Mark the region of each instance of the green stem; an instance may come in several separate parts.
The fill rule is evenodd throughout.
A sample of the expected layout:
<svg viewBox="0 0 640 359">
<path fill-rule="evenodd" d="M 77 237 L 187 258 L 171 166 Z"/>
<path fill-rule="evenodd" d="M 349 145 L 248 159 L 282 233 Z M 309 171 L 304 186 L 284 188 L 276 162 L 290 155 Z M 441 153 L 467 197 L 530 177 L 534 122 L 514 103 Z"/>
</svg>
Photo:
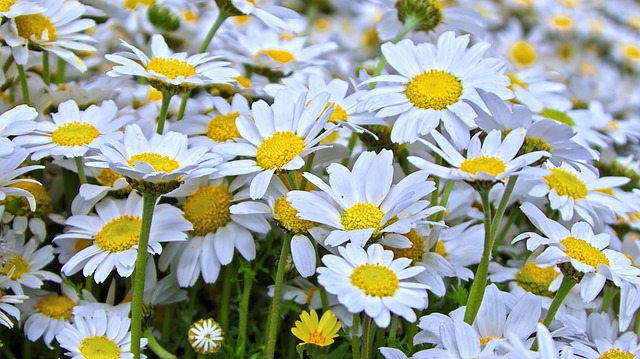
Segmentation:
<svg viewBox="0 0 640 359">
<path fill-rule="evenodd" d="M 510 210 L 510 213 L 507 221 L 498 235 L 494 240 L 494 246 L 493 250 L 495 254 L 497 251 L 498 244 L 503 242 L 503 240 L 509 230 L 513 224 L 517 222 L 522 213 L 516 206 Z"/>
<path fill-rule="evenodd" d="M 188 99 L 190 96 L 191 91 L 189 91 L 184 93 L 183 92 L 180 105 L 177 116 L 176 117 L 176 121 L 180 121 L 184 116 L 184 111 L 185 113 L 186 106 Z"/>
<path fill-rule="evenodd" d="M 17 359 L 17 358 L 13 352 L 11 350 L 7 344 L 5 343 L 3 347 L 3 353 L 5 354 L 8 359 Z"/>
<path fill-rule="evenodd" d="M 26 74 L 23 66 L 19 64 L 16 64 L 18 70 L 20 81 L 23 99 L 24 104 L 29 105 L 30 107 L 30 102 L 29 91 L 28 87 Z"/>
<path fill-rule="evenodd" d="M 161 339 L 165 341 L 167 341 L 167 339 L 170 335 L 170 331 L 172 327 L 173 321 L 173 319 L 174 305 L 166 305 L 165 308 L 164 312 L 164 316 L 161 335 Z"/>
<path fill-rule="evenodd" d="M 444 189 L 442 195 L 439 205 L 446 208 L 452 189 L 455 183 L 456 182 L 452 180 L 448 180 L 446 184 Z M 443 211 L 438 213 L 436 217 L 436 221 L 439 221 L 443 219 L 445 214 L 445 211 Z"/>
<path fill-rule="evenodd" d="M 224 332 L 229 332 L 229 313 L 232 282 L 235 272 L 233 261 L 223 269 L 224 273 L 223 282 L 222 293 L 222 297 L 220 305 L 219 318 L 219 323 Z"/>
<path fill-rule="evenodd" d="M 466 308 L 464 321 L 468 324 L 472 325 L 478 312 L 483 299 L 487 281 L 489 261 L 490 261 L 492 246 L 493 245 L 491 236 L 492 230 L 491 210 L 489 196 L 489 190 L 484 190 L 479 192 L 482 200 L 484 215 L 485 236 L 483 253 L 481 261 L 476 271 L 475 275 L 469 294 L 469 299 Z"/>
<path fill-rule="evenodd" d="M 43 78 L 44 84 L 48 86 L 50 83 L 50 68 L 49 55 L 47 51 L 42 51 L 43 74 Z"/>
<path fill-rule="evenodd" d="M 291 188 L 291 190 L 298 190 L 297 179 L 295 175 L 295 172 L 291 171 L 289 172 L 284 173 L 284 175 L 288 182 Z"/>
<path fill-rule="evenodd" d="M 59 84 L 64 82 L 65 76 L 66 63 L 63 59 L 59 58 L 58 57 L 57 67 L 57 71 L 56 82 Z"/>
<path fill-rule="evenodd" d="M 516 184 L 518 177 L 517 176 L 513 176 L 509 178 L 498 208 L 493 219 L 492 224 L 492 229 L 491 238 L 495 238 L 497 232 L 499 228 L 504 214 L 510 198 L 512 194 Z"/>
<path fill-rule="evenodd" d="M 166 350 L 158 343 L 150 329 L 146 329 L 143 336 L 147 339 L 148 343 L 148 347 L 161 359 L 177 359 L 177 357 Z"/>
<path fill-rule="evenodd" d="M 399 321 L 399 317 L 397 315 L 393 314 L 392 313 L 391 321 L 390 330 L 388 338 L 388 342 L 387 342 L 389 347 L 394 348 L 396 347 L 396 339 L 398 328 Z"/>
<path fill-rule="evenodd" d="M 607 313 L 609 310 L 611 306 L 615 292 L 614 293 L 614 288 L 608 285 L 605 285 L 603 291 L 603 299 L 602 306 L 600 310 L 601 313 Z"/>
<path fill-rule="evenodd" d="M 354 131 L 349 139 L 348 144 L 348 155 L 343 159 L 342 164 L 346 167 L 348 167 L 352 153 L 358 138 L 358 134 Z"/>
<path fill-rule="evenodd" d="M 396 35 L 391 41 L 392 43 L 396 43 L 405 37 L 407 33 L 414 29 L 417 24 L 417 21 L 412 21 L 411 19 L 407 19 L 401 30 Z M 385 66 L 387 62 L 386 58 L 382 54 L 372 76 L 373 77 L 380 75 Z M 376 83 L 372 83 L 370 86 L 371 89 L 375 88 Z"/>
<path fill-rule="evenodd" d="M 270 310 L 267 328 L 268 328 L 267 352 L 266 359 L 273 359 L 275 355 L 275 350 L 278 331 L 278 325 L 280 318 L 280 308 L 282 293 L 282 286 L 284 281 L 284 277 L 287 258 L 289 254 L 290 248 L 291 235 L 287 234 L 284 234 L 282 243 L 282 247 L 280 255 L 276 274 L 274 292 L 272 301 L 272 305 Z"/>
<path fill-rule="evenodd" d="M 352 350 L 352 357 L 355 359 L 360 357 L 360 349 L 361 341 L 359 335 L 358 337 L 359 321 L 360 317 L 358 313 L 354 313 L 353 316 L 351 344 Z"/>
<path fill-rule="evenodd" d="M 560 287 L 556 293 L 547 313 L 544 319 L 543 324 L 548 327 L 550 325 L 562 303 L 571 290 L 576 284 L 576 283 L 573 279 L 566 275 L 565 275 L 560 286 Z"/>
<path fill-rule="evenodd" d="M 312 152 L 307 158 L 305 165 L 303 169 L 303 172 L 310 172 L 313 166 L 313 162 L 315 157 L 315 152 Z M 301 190 L 305 190 L 307 184 L 307 180 L 303 175 L 302 177 L 300 187 Z"/>
<path fill-rule="evenodd" d="M 145 272 L 147 261 L 147 250 L 152 219 L 157 197 L 154 196 L 144 195 L 143 200 L 142 222 L 140 232 L 134 276 L 134 281 L 133 288 L 134 292 L 131 307 L 131 351 L 135 359 L 140 358 L 140 341 L 142 333 L 143 301 L 145 278 Z"/>
<path fill-rule="evenodd" d="M 85 174 L 83 162 L 83 158 L 81 156 L 75 157 L 73 157 L 76 165 L 78 177 L 81 185 L 87 183 L 87 179 Z"/>
<path fill-rule="evenodd" d="M 238 345 L 236 351 L 236 358 L 245 359 L 245 348 L 247 340 L 247 328 L 248 316 L 249 300 L 253 283 L 254 275 L 251 267 L 248 263 L 244 262 L 241 265 L 244 276 L 243 277 L 244 282 L 239 307 Z"/>
<path fill-rule="evenodd" d="M 170 93 L 164 92 L 162 94 L 162 100 L 160 112 L 157 127 L 157 133 L 162 135 L 163 131 L 165 122 L 167 115 L 169 104 L 172 96 Z"/>
<path fill-rule="evenodd" d="M 372 318 L 368 316 L 365 313 L 365 318 L 363 322 L 363 334 L 362 332 L 363 345 L 361 357 L 363 359 L 370 359 L 369 352 L 370 334 Z"/>
</svg>

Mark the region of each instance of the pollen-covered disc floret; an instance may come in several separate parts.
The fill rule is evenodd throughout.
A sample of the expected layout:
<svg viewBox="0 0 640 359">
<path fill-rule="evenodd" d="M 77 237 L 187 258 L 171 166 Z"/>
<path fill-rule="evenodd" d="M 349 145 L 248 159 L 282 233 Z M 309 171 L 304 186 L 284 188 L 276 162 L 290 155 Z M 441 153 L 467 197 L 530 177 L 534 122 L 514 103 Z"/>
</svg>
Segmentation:
<svg viewBox="0 0 640 359">
<path fill-rule="evenodd" d="M 139 216 L 124 215 L 113 219 L 104 225 L 95 236 L 95 243 L 101 250 L 112 252 L 119 252 L 131 249 L 133 246 L 138 244 L 141 226 L 142 222 Z"/>
<path fill-rule="evenodd" d="M 582 199 L 587 197 L 588 189 L 585 183 L 577 177 L 577 175 L 561 168 L 551 168 L 551 174 L 544 177 L 548 184 L 550 189 L 555 191 L 560 196 L 568 196 L 574 199 Z"/>
<path fill-rule="evenodd" d="M 553 280 L 560 274 L 553 266 L 544 268 L 540 267 L 534 262 L 530 262 L 522 266 L 522 267 L 515 276 L 515 282 L 522 288 L 527 291 L 537 295 L 553 298 L 554 293 L 549 290 L 549 288 Z"/>
<path fill-rule="evenodd" d="M 370 203 L 359 202 L 344 210 L 341 215 L 340 222 L 345 229 L 349 231 L 356 230 L 374 228 L 374 235 L 381 229 L 381 222 L 384 216 L 384 212 L 374 205 Z"/>
<path fill-rule="evenodd" d="M 216 353 L 221 349 L 224 336 L 223 332 L 219 324 L 211 318 L 206 319 L 202 319 L 192 324 L 189 329 L 187 337 L 192 347 L 198 354 L 207 355 Z"/>
<path fill-rule="evenodd" d="M 276 200 L 274 207 L 274 217 L 278 223 L 282 228 L 295 235 L 307 233 L 310 229 L 319 225 L 318 223 L 298 218 L 298 211 L 294 209 L 288 201 L 286 195 L 285 195 Z"/>
<path fill-rule="evenodd" d="M 37 301 L 36 307 L 40 313 L 48 317 L 55 319 L 63 319 L 70 320 L 72 316 L 72 311 L 76 304 L 75 302 L 65 295 L 57 295 L 53 294 Z"/>
<path fill-rule="evenodd" d="M 463 92 L 463 88 L 460 80 L 453 75 L 442 70 L 430 70 L 416 76 L 411 79 L 406 87 L 405 94 L 413 105 L 423 109 L 444 110 L 449 106 L 457 102 Z"/>
<path fill-rule="evenodd" d="M 265 170 L 275 169 L 280 170 L 303 151 L 305 145 L 304 141 L 301 137 L 290 131 L 279 131 L 274 133 L 271 137 L 264 139 L 257 149 L 256 160 L 258 166 Z"/>
<path fill-rule="evenodd" d="M 231 219 L 231 215 L 229 209 L 231 205 L 232 197 L 226 185 L 212 185 L 198 189 L 195 193 L 187 197 L 183 205 L 184 218 L 193 224 L 193 235 L 203 236 L 209 233 L 215 232 L 221 227 L 227 224 Z"/>
<path fill-rule="evenodd" d="M 408 258 L 412 260 L 412 262 L 417 262 L 421 261 L 424 253 L 425 239 L 414 229 L 410 229 L 412 230 L 402 235 L 405 237 L 411 242 L 411 246 L 407 248 L 399 248 L 387 246 L 384 246 L 384 249 L 391 250 L 394 254 L 394 258 L 398 258 L 403 257 Z M 444 257 L 445 254 L 444 245 L 441 241 L 438 241 L 436 245 L 436 253 L 437 253 Z"/>
</svg>

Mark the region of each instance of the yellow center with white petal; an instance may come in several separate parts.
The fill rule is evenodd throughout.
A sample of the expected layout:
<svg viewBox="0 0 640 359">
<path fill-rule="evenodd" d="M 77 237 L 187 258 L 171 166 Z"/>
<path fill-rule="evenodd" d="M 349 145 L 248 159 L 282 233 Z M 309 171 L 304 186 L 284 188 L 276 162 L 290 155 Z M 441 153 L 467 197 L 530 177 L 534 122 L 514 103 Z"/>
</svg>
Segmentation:
<svg viewBox="0 0 640 359">
<path fill-rule="evenodd" d="M 632 62 L 640 62 L 640 46 L 639 46 L 635 44 L 625 44 L 622 48 L 622 52 L 625 59 Z"/>
<path fill-rule="evenodd" d="M 518 86 L 526 90 L 528 88 L 526 83 L 518 77 L 516 73 L 510 72 L 505 72 L 506 76 L 510 79 L 510 85 L 507 87 L 513 91 L 515 88 L 515 86 Z"/>
<path fill-rule="evenodd" d="M 465 159 L 460 166 L 460 170 L 471 174 L 475 175 L 479 172 L 487 173 L 493 176 L 498 176 L 506 171 L 506 166 L 503 160 L 497 157 L 482 156 L 478 157 Z"/>
<path fill-rule="evenodd" d="M 190 23 L 195 23 L 198 21 L 199 17 L 198 13 L 190 9 L 187 10 L 182 12 L 182 15 L 185 22 Z"/>
<path fill-rule="evenodd" d="M 36 307 L 40 313 L 44 315 L 53 319 L 64 319 L 69 320 L 72 316 L 72 311 L 76 304 L 69 298 L 64 295 L 52 295 L 39 300 L 36 304 Z"/>
<path fill-rule="evenodd" d="M 407 85 L 404 93 L 414 106 L 424 109 L 442 110 L 459 101 L 463 91 L 463 87 L 461 81 L 455 76 L 445 71 L 433 69 L 414 76 Z"/>
<path fill-rule="evenodd" d="M 0 0 L 0 12 L 6 12 L 10 10 L 11 6 L 13 6 L 16 2 L 18 0 Z"/>
<path fill-rule="evenodd" d="M 183 217 L 192 223 L 193 229 L 192 234 L 200 236 L 204 236 L 209 233 L 213 233 L 231 221 L 230 207 L 232 203 L 232 197 L 226 185 L 211 185 L 199 189 L 191 195 L 187 197 L 183 205 Z"/>
<path fill-rule="evenodd" d="M 162 92 L 152 87 L 149 87 L 148 91 L 147 102 L 153 102 L 162 100 Z"/>
<path fill-rule="evenodd" d="M 128 163 L 131 167 L 134 167 L 135 162 L 143 162 L 151 165 L 156 172 L 163 172 L 170 173 L 179 167 L 179 163 L 175 160 L 165 156 L 156 153 L 152 153 L 144 152 L 146 153 L 141 153 L 131 156 Z"/>
<path fill-rule="evenodd" d="M 552 281 L 560 274 L 554 270 L 554 266 L 545 268 L 539 267 L 535 262 L 531 262 L 524 265 L 517 273 L 515 279 L 516 283 L 522 288 L 527 291 L 537 295 L 553 298 L 554 294 L 548 289 Z"/>
<path fill-rule="evenodd" d="M 287 164 L 302 152 L 304 148 L 304 141 L 301 137 L 290 131 L 276 131 L 271 137 L 264 139 L 257 149 L 256 159 L 257 165 L 266 170 L 273 169 L 280 169 Z"/>
<path fill-rule="evenodd" d="M 552 27 L 559 31 L 563 31 L 563 32 L 572 30 L 574 26 L 574 20 L 570 16 L 562 14 L 556 14 L 551 16 L 549 20 Z"/>
<path fill-rule="evenodd" d="M 11 276 L 11 280 L 16 280 L 21 278 L 23 274 L 28 273 L 30 269 L 29 263 L 20 255 L 16 253 L 12 253 L 1 268 L 0 272 L 1 274 L 7 276 L 13 267 L 13 272 Z"/>
<path fill-rule="evenodd" d="M 229 112 L 231 113 L 221 114 L 214 117 L 209 121 L 207 128 L 207 136 L 216 142 L 224 142 L 241 137 L 236 125 L 236 120 L 239 116 L 239 112 Z"/>
<path fill-rule="evenodd" d="M 414 262 L 421 261 L 424 253 L 424 238 L 416 231 L 412 229 L 407 233 L 402 235 L 411 241 L 411 246 L 408 248 L 399 248 L 387 246 L 384 246 L 385 249 L 393 251 L 394 255 L 394 258 L 398 258 L 403 257 L 411 259 Z"/>
<path fill-rule="evenodd" d="M 123 0 L 122 6 L 126 9 L 133 11 L 139 6 L 147 7 L 152 5 L 155 4 L 155 0 Z"/>
<path fill-rule="evenodd" d="M 52 42 L 56 40 L 56 28 L 50 18 L 42 14 L 33 14 L 29 15 L 25 15 L 17 16 L 14 20 L 17 30 L 19 36 L 30 40 L 32 36 L 38 40 L 46 40 Z M 47 35 L 43 36 L 46 31 Z"/>
<path fill-rule="evenodd" d="M 26 198 L 21 196 L 7 196 L 4 200 L 0 201 L 0 205 L 5 205 L 5 211 L 16 216 L 23 216 L 29 218 L 41 218 L 50 214 L 53 210 L 51 198 L 44 186 L 37 183 L 29 182 L 18 182 L 10 185 L 8 187 L 16 188 L 26 190 L 34 196 L 36 204 L 35 211 L 31 211 L 29 204 Z"/>
<path fill-rule="evenodd" d="M 566 170 L 559 168 L 550 168 L 551 174 L 544 177 L 548 184 L 550 189 L 555 189 L 559 196 L 568 196 L 574 199 L 582 199 L 586 198 L 588 191 L 586 184 L 576 175 Z"/>
<path fill-rule="evenodd" d="M 356 230 L 368 229 L 372 228 L 375 229 L 373 235 L 376 235 L 381 228 L 381 222 L 384 216 L 384 212 L 374 205 L 370 203 L 359 202 L 344 211 L 341 215 L 340 221 L 345 230 L 349 231 Z"/>
<path fill-rule="evenodd" d="M 560 242 L 565 248 L 564 252 L 571 258 L 596 268 L 598 264 L 603 264 L 609 266 L 610 264 L 609 260 L 603 252 L 602 252 L 596 247 L 583 240 L 570 236 L 560 241 Z"/>
<path fill-rule="evenodd" d="M 347 111 L 341 106 L 339 104 L 335 104 L 334 110 L 328 121 L 330 123 L 334 123 L 337 121 L 347 122 L 348 116 Z M 328 102 L 327 107 L 328 107 L 332 104 Z"/>
<path fill-rule="evenodd" d="M 190 64 L 186 61 L 173 58 L 169 58 L 155 57 L 149 63 L 146 67 L 146 70 L 155 72 L 159 74 L 163 75 L 169 79 L 175 79 L 181 76 L 185 78 L 196 74 L 196 70 L 194 66 Z"/>
<path fill-rule="evenodd" d="M 100 249 L 114 253 L 128 250 L 138 244 L 142 221 L 139 216 L 123 215 L 122 216 L 112 219 L 103 226 L 95 236 L 95 243 Z"/>
<path fill-rule="evenodd" d="M 311 228 L 318 226 L 318 223 L 311 221 L 298 218 L 298 211 L 292 207 L 291 203 L 287 199 L 286 195 L 279 198 L 274 205 L 274 217 L 280 226 L 295 235 L 307 233 Z"/>
<path fill-rule="evenodd" d="M 111 339 L 104 335 L 92 336 L 83 339 L 80 345 L 79 352 L 86 359 L 116 359 L 120 358 L 121 350 L 117 343 L 116 343 Z"/>
<path fill-rule="evenodd" d="M 254 56 L 257 60 L 261 55 L 265 55 L 269 57 L 273 61 L 284 64 L 296 60 L 295 55 L 287 50 L 270 48 L 268 49 L 263 49 L 257 52 Z"/>
<path fill-rule="evenodd" d="M 121 178 L 123 178 L 123 176 L 119 174 L 108 168 L 103 168 L 97 176 L 96 178 L 101 185 L 111 187 L 114 185 L 115 181 Z"/>
<path fill-rule="evenodd" d="M 238 77 L 234 77 L 234 79 L 242 88 L 247 89 L 251 88 L 251 86 L 252 84 L 250 79 L 244 76 L 236 76 Z"/>
<path fill-rule="evenodd" d="M 636 358 L 636 355 L 619 348 L 611 348 L 603 353 L 602 355 L 597 358 L 599 359 L 632 359 Z"/>
<path fill-rule="evenodd" d="M 396 273 L 387 267 L 377 264 L 364 263 L 355 268 L 350 275 L 350 280 L 351 284 L 361 290 L 367 295 L 378 297 L 386 297 L 393 296 L 399 288 L 399 279 Z"/>
<path fill-rule="evenodd" d="M 63 147 L 82 146 L 87 145 L 94 141 L 100 134 L 97 128 L 93 124 L 78 122 L 71 122 L 59 126 L 52 134 L 52 141 L 56 144 Z"/>
<path fill-rule="evenodd" d="M 486 336 L 488 337 L 484 337 L 480 338 L 480 345 L 482 346 L 486 344 L 492 340 L 495 339 L 503 339 L 503 337 L 501 336 L 498 337 L 494 336 Z"/>
<path fill-rule="evenodd" d="M 77 253 L 87 248 L 91 245 L 91 241 L 87 239 L 78 239 L 74 241 L 74 251 Z"/>
<path fill-rule="evenodd" d="M 516 66 L 521 67 L 529 67 L 535 64 L 537 61 L 538 56 L 535 47 L 531 43 L 521 40 L 514 43 L 511 47 L 509 53 L 511 59 Z"/>
</svg>

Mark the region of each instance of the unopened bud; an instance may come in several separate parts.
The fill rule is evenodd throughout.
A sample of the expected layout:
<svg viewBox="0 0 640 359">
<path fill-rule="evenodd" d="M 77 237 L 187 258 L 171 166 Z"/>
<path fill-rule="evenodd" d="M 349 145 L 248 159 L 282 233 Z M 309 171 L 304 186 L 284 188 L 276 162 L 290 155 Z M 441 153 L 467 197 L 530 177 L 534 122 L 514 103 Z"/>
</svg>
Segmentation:
<svg viewBox="0 0 640 359">
<path fill-rule="evenodd" d="M 413 24 L 413 30 L 420 31 L 428 32 L 434 30 L 442 21 L 442 13 L 435 0 L 398 0 L 395 6 L 398 12 L 398 19 L 405 25 L 409 22 Z"/>
<path fill-rule="evenodd" d="M 165 7 L 160 5 L 155 4 L 148 7 L 147 14 L 149 21 L 155 26 L 163 30 L 168 31 L 173 31 L 177 30 L 180 26 L 180 16 L 174 13 L 169 9 Z"/>
</svg>

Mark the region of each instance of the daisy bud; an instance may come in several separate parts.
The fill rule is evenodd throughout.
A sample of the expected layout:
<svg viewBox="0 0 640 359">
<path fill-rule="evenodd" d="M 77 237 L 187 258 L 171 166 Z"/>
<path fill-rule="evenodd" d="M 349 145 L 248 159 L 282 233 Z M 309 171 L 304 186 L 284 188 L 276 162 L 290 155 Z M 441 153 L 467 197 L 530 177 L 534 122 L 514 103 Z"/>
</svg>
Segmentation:
<svg viewBox="0 0 640 359">
<path fill-rule="evenodd" d="M 214 354 L 221 349 L 223 338 L 223 333 L 221 328 L 217 322 L 210 318 L 206 319 L 202 319 L 192 324 L 188 331 L 188 339 L 192 347 L 196 353 L 204 355 Z"/>
<path fill-rule="evenodd" d="M 148 7 L 147 16 L 150 22 L 155 26 L 163 30 L 169 31 L 173 31 L 177 30 L 180 26 L 180 17 L 174 13 L 169 9 L 165 7 L 160 5 L 155 4 Z"/>
<path fill-rule="evenodd" d="M 442 21 L 442 15 L 440 10 L 435 1 L 431 0 L 398 0 L 395 6 L 398 12 L 398 18 L 404 25 L 408 22 L 414 23 L 413 30 L 428 32 L 436 28 Z"/>
</svg>

